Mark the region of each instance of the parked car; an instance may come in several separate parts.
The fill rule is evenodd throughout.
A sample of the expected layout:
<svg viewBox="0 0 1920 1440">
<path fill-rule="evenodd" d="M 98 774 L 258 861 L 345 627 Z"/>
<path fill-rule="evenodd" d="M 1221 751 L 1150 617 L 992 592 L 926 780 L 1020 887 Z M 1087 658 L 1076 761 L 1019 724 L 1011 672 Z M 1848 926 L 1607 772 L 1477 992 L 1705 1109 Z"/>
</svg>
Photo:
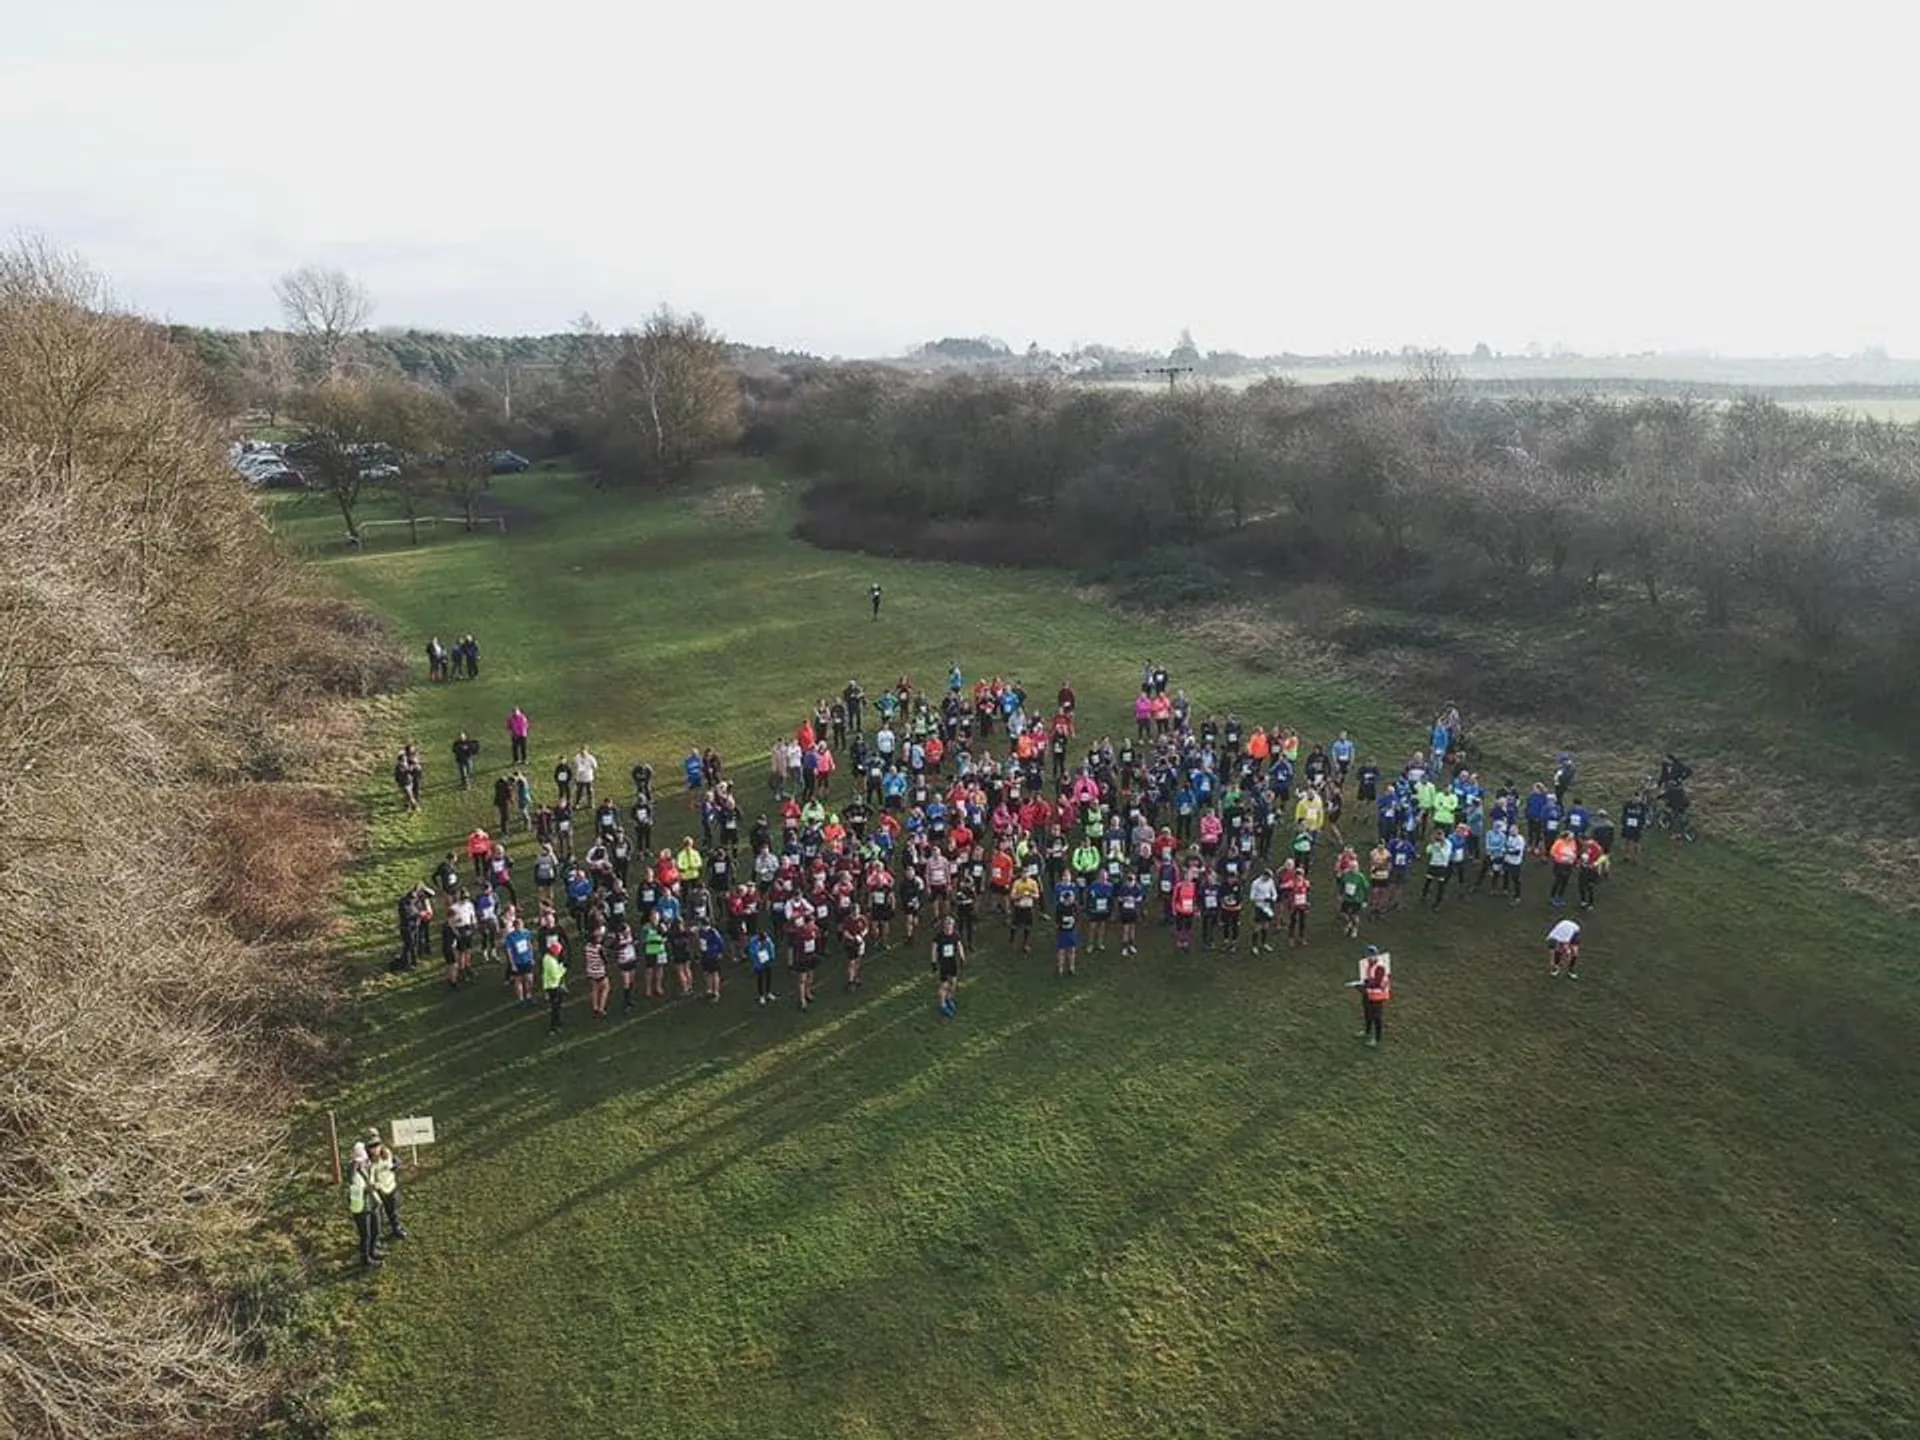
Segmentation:
<svg viewBox="0 0 1920 1440">
<path fill-rule="evenodd" d="M 380 463 L 363 467 L 360 472 L 362 480 L 372 482 L 391 480 L 400 476 L 402 470 L 394 464 Z"/>
<path fill-rule="evenodd" d="M 493 453 L 491 457 L 491 473 L 496 475 L 521 473 L 529 470 L 533 467 L 530 461 L 514 452 L 504 450 Z"/>
<path fill-rule="evenodd" d="M 244 473 L 243 477 L 249 485 L 262 489 L 307 489 L 306 477 L 300 472 L 283 464 L 273 468 L 261 467 Z"/>
</svg>

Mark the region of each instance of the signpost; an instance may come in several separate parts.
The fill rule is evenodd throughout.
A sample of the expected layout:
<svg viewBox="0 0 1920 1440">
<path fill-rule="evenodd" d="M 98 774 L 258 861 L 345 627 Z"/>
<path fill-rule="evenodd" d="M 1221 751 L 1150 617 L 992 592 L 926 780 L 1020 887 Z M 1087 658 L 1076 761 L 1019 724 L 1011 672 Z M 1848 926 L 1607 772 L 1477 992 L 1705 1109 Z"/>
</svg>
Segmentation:
<svg viewBox="0 0 1920 1440">
<path fill-rule="evenodd" d="M 424 1116 L 390 1120 L 391 1143 L 396 1149 L 405 1145 L 410 1151 L 410 1163 L 418 1164 L 417 1149 L 420 1145 L 432 1145 L 436 1140 L 433 1117 Z"/>
</svg>

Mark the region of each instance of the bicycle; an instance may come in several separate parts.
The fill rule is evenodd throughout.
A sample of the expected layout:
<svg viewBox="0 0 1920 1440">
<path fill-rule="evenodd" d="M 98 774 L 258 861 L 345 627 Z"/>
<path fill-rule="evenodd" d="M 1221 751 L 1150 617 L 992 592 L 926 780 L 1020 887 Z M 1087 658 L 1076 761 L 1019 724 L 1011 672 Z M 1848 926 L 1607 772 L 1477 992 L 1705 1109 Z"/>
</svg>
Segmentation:
<svg viewBox="0 0 1920 1440">
<path fill-rule="evenodd" d="M 1655 791 L 1650 781 L 1646 791 L 1654 797 L 1653 810 L 1653 823 L 1660 830 L 1668 833 L 1673 839 L 1691 844 L 1698 840 L 1699 834 L 1692 818 L 1690 804 L 1677 809 L 1670 803 L 1665 793 Z"/>
</svg>

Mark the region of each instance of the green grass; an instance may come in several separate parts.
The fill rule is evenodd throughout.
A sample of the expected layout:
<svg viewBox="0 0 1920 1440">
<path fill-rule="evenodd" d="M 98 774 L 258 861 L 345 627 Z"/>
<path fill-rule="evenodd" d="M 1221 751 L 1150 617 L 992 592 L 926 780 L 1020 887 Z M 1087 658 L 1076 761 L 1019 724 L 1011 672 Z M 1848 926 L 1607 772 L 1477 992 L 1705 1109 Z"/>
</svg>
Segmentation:
<svg viewBox="0 0 1920 1440">
<path fill-rule="evenodd" d="M 1042 694 L 1070 676 L 1093 728 L 1122 729 L 1141 660 L 1158 656 L 1201 702 L 1398 750 L 1415 727 L 1378 696 L 1304 673 L 1258 674 L 1173 633 L 1096 608 L 1058 577 L 817 553 L 788 538 L 789 501 L 771 473 L 741 470 L 768 493 L 758 521 L 719 521 L 703 498 L 638 502 L 545 474 L 500 483 L 512 533 L 339 552 L 338 522 L 308 498 L 282 504 L 281 529 L 414 642 L 471 630 L 483 641 L 483 679 L 409 692 L 383 740 L 418 737 L 430 763 L 427 812 L 408 818 L 391 799 L 385 753 L 366 756 L 371 855 L 347 888 L 366 984 L 354 1015 L 357 1068 L 335 1103 L 346 1125 L 430 1112 L 442 1135 L 406 1188 L 411 1240 L 371 1284 L 354 1274 L 344 1206 L 316 1194 L 337 1245 L 321 1275 L 350 1334 L 350 1364 L 330 1402 L 348 1432 L 394 1437 L 567 1436 L 1621 1436 L 1889 1435 L 1920 1413 L 1916 1007 L 1906 976 L 1916 928 L 1835 887 L 1807 886 L 1772 847 L 1725 838 L 1621 872 L 1592 916 L 1582 979 L 1548 983 L 1539 946 L 1548 910 L 1478 901 L 1381 925 L 1399 974 L 1383 1049 L 1359 1047 L 1350 991 L 1353 955 L 1322 904 L 1309 950 L 1252 959 L 1175 956 L 1156 934 L 1137 961 L 1094 956 L 1071 985 L 989 940 L 966 984 L 958 1022 L 937 1022 L 923 955 L 883 956 L 857 999 L 824 977 L 816 1010 L 758 1009 L 737 976 L 721 1007 L 674 1002 L 594 1030 L 577 1005 L 561 1042 L 489 984 L 448 995 L 436 977 L 384 978 L 393 897 L 487 810 L 485 793 L 450 790 L 447 741 L 467 727 L 503 761 L 502 716 L 517 702 L 533 715 L 536 779 L 585 738 L 620 787 L 633 757 L 654 762 L 666 795 L 689 744 L 715 743 L 754 796 L 767 740 L 846 678 L 938 680 L 947 663 L 1020 677 Z M 863 588 L 886 585 L 884 617 L 868 620 Z"/>
</svg>

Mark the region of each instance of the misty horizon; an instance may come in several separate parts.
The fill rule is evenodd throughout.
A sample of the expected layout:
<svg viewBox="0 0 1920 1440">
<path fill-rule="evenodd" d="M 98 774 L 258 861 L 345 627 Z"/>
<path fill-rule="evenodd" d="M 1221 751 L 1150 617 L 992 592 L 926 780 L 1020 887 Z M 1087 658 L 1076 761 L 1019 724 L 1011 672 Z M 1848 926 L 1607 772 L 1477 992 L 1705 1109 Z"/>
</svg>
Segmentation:
<svg viewBox="0 0 1920 1440">
<path fill-rule="evenodd" d="M 553 334 L 586 313 L 617 329 L 668 303 L 746 343 L 832 356 L 894 356 L 939 336 L 989 335 L 1062 352 L 1077 342 L 1162 352 L 1186 326 L 1204 348 L 1254 356 L 1424 349 L 1765 358 L 1920 353 L 1920 303 L 1907 283 L 1903 60 L 1920 21 L 1853 1 L 1781 18 L 1722 2 L 1550 12 L 1505 1 L 1297 12 L 1224 0 L 1178 13 L 986 0 L 953 17 L 845 0 L 817 6 L 609 10 L 586 0 L 550 0 L 533 16 L 480 0 L 341 1 L 323 19 L 283 0 L 72 0 L 11 15 L 0 85 L 0 216 L 94 263 L 126 304 L 162 320 L 240 330 L 276 324 L 273 280 L 300 264 L 341 267 L 366 284 L 380 325 L 469 334 Z"/>
</svg>

